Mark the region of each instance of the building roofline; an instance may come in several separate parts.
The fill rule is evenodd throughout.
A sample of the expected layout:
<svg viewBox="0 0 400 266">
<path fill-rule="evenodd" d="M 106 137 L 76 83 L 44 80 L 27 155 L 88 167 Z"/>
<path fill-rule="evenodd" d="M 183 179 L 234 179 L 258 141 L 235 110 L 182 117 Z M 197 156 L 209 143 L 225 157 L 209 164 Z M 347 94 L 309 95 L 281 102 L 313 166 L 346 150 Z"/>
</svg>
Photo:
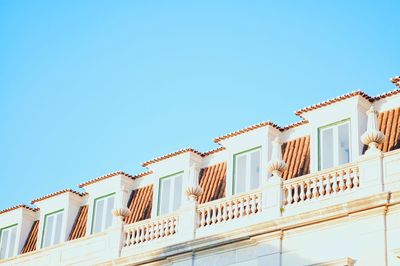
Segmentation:
<svg viewBox="0 0 400 266">
<path fill-rule="evenodd" d="M 65 193 L 70 192 L 77 195 L 82 197 L 88 194 L 85 192 L 80 192 L 70 189 L 63 189 L 49 194 L 38 198 L 33 199 L 31 202 L 31 204 L 32 204 L 48 199 Z"/>
<path fill-rule="evenodd" d="M 224 135 L 216 138 L 214 140 L 215 143 L 218 143 L 223 140 L 237 136 L 247 132 L 255 130 L 259 128 L 270 126 L 278 130 L 281 130 L 281 128 L 276 124 L 272 122 L 268 121 L 264 121 L 257 124 L 252 125 L 247 127 Z"/>
<path fill-rule="evenodd" d="M 101 181 L 112 177 L 118 175 L 123 175 L 134 180 L 143 176 L 148 175 L 152 173 L 152 171 L 146 171 L 135 175 L 131 175 L 122 171 L 118 170 L 120 171 L 113 172 L 87 181 L 79 184 L 78 186 L 81 188 Z"/>
<path fill-rule="evenodd" d="M 360 96 L 371 102 L 373 102 L 373 98 L 364 92 L 360 90 L 357 90 L 352 92 L 344 94 L 334 98 L 306 107 L 295 111 L 295 114 L 301 117 L 304 113 L 325 107 L 332 104 L 348 99 L 353 97 Z"/>
<path fill-rule="evenodd" d="M 147 166 L 158 162 L 169 158 L 183 154 L 189 152 L 196 154 L 202 157 L 204 157 L 204 154 L 192 148 L 185 148 L 177 151 L 160 156 L 142 163 L 141 165 L 144 167 L 148 167 Z"/>
<path fill-rule="evenodd" d="M 5 208 L 7 209 L 0 210 L 0 214 L 3 214 L 17 209 L 22 208 L 35 212 L 39 210 L 40 209 L 36 207 L 32 207 L 25 204 L 19 204 L 11 207 Z"/>
</svg>

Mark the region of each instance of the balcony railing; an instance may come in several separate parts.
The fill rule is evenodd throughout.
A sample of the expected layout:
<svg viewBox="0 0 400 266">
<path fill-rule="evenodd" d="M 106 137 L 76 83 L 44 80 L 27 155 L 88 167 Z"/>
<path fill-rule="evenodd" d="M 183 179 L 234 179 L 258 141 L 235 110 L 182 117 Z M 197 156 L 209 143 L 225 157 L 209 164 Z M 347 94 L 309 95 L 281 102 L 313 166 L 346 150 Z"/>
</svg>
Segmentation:
<svg viewBox="0 0 400 266">
<path fill-rule="evenodd" d="M 260 189 L 239 195 L 232 196 L 198 205 L 194 202 L 189 203 L 175 213 L 149 219 L 131 224 L 118 224 L 103 232 L 76 240 L 63 242 L 57 245 L 1 261 L 2 265 L 9 265 L 11 261 L 16 264 L 29 261 L 36 265 L 50 265 L 55 261 L 62 261 L 63 265 L 77 263 L 83 258 L 90 256 L 91 264 L 95 264 L 119 257 L 140 255 L 145 251 L 160 249 L 173 245 L 185 243 L 191 240 L 209 237 L 248 226 L 257 225 L 280 218 L 286 219 L 290 216 L 319 209 L 323 206 L 333 206 L 347 201 L 361 199 L 385 191 L 400 190 L 399 172 L 400 149 L 383 154 L 385 156 L 365 157 L 356 162 L 325 170 L 284 181 L 272 178 L 267 180 Z M 108 249 L 113 249 L 114 253 L 110 253 Z"/>
<path fill-rule="evenodd" d="M 359 188 L 360 184 L 359 169 L 357 165 L 353 164 L 347 164 L 336 168 L 323 171 L 288 180 L 283 182 L 284 198 L 284 205 L 294 205 L 305 202 L 321 199 L 355 190 Z"/>
<path fill-rule="evenodd" d="M 176 234 L 178 225 L 178 216 L 174 215 L 170 215 L 163 217 L 158 217 L 154 219 L 150 219 L 139 222 L 133 224 L 125 225 L 124 230 L 124 247 L 128 247 L 148 242 L 155 240 L 169 237 Z"/>
<path fill-rule="evenodd" d="M 199 218 L 199 222 L 198 227 L 201 228 L 210 226 L 221 223 L 238 219 L 245 216 L 249 216 L 254 215 L 262 211 L 262 192 L 257 190 L 256 192 L 244 194 L 227 199 L 222 199 L 203 204 L 199 206 L 198 210 Z"/>
</svg>

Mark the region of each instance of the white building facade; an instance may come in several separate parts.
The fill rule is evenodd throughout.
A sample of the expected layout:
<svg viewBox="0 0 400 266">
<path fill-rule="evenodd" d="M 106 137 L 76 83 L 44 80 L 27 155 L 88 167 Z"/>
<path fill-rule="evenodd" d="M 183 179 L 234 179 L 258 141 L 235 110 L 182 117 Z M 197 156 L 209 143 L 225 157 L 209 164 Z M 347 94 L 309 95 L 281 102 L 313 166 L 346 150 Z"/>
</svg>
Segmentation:
<svg viewBox="0 0 400 266">
<path fill-rule="evenodd" d="M 150 160 L 142 164 L 148 170 L 135 176 L 119 171 L 90 180 L 79 185 L 79 192 L 68 188 L 33 200 L 30 205 L 19 205 L 0 211 L 0 265 L 177 265 L 181 266 L 206 265 L 270 265 L 274 266 L 321 265 L 400 265 L 400 90 L 399 89 L 374 97 L 357 91 L 296 111 L 301 121 L 283 128 L 268 121 L 216 138 L 217 148 L 207 152 L 201 152 L 188 148 Z M 391 80 L 400 88 L 400 77 Z"/>
</svg>

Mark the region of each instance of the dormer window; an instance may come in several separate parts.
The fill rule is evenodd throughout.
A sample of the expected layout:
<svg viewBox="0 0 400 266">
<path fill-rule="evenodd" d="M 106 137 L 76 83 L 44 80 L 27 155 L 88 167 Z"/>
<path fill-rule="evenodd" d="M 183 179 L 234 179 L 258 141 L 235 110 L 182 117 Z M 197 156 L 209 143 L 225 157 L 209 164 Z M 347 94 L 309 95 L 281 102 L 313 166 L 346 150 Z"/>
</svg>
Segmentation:
<svg viewBox="0 0 400 266">
<path fill-rule="evenodd" d="M 15 224 L 10 226 L 0 229 L 0 259 L 11 257 L 15 255 L 16 238 L 17 224 Z"/>
<path fill-rule="evenodd" d="M 173 212 L 181 207 L 182 197 L 183 170 L 182 172 L 177 173 L 161 178 L 159 183 L 158 211 L 158 215 L 161 215 Z"/>
<path fill-rule="evenodd" d="M 92 233 L 102 232 L 108 228 L 112 225 L 112 210 L 114 209 L 115 199 L 115 193 L 112 193 L 95 199 L 94 204 L 94 208 L 92 224 Z"/>
<path fill-rule="evenodd" d="M 61 242 L 61 231 L 63 219 L 64 210 L 62 209 L 55 212 L 50 213 L 45 215 L 44 222 L 43 234 L 41 246 L 42 248 L 57 244 Z"/>
<path fill-rule="evenodd" d="M 261 147 L 257 147 L 246 151 L 244 151 L 234 155 L 234 163 L 233 186 L 233 194 L 241 193 L 247 191 L 258 188 L 260 184 L 260 178 L 261 156 Z"/>
<path fill-rule="evenodd" d="M 321 127 L 318 130 L 318 162 L 319 170 L 325 169 L 351 162 L 350 161 L 350 119 L 346 119 L 338 122 Z"/>
</svg>

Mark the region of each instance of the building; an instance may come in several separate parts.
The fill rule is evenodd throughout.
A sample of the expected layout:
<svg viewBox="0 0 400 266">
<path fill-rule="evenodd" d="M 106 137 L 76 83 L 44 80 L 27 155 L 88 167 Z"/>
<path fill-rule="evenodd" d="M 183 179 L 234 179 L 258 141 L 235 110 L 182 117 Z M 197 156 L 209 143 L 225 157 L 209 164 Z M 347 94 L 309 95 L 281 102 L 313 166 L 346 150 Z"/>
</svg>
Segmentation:
<svg viewBox="0 0 400 266">
<path fill-rule="evenodd" d="M 379 265 L 400 265 L 400 89 L 372 97 L 359 90 L 297 111 L 301 121 L 282 127 L 270 122 L 264 122 L 215 138 L 218 148 L 207 152 L 201 152 L 188 148 L 153 159 L 142 164 L 148 170 L 134 176 L 121 171 L 108 174 L 80 184 L 80 191 L 66 189 L 32 200 L 31 205 L 19 205 L 0 211 L 0 265 L 236 265 Z M 400 77 L 391 80 L 400 88 Z"/>
</svg>

